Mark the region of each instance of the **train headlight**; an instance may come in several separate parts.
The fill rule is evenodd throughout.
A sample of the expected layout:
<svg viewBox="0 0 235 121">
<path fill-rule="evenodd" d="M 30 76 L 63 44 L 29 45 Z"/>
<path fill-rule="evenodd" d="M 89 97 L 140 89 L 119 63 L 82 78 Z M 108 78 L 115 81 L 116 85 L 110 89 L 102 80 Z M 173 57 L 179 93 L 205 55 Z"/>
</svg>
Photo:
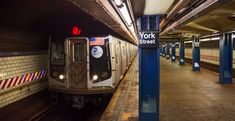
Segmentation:
<svg viewBox="0 0 235 121">
<path fill-rule="evenodd" d="M 62 80 L 66 77 L 62 74 L 60 74 L 59 77 L 60 80 Z"/>
<path fill-rule="evenodd" d="M 91 78 L 95 81 L 98 79 L 98 75 L 93 75 L 93 78 Z"/>
</svg>

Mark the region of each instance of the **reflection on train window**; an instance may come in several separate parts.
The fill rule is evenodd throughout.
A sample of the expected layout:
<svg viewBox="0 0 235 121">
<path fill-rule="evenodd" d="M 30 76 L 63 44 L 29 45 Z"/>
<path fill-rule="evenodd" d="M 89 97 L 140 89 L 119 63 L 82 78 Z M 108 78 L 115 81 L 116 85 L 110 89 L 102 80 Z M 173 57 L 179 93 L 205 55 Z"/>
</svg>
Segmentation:
<svg viewBox="0 0 235 121">
<path fill-rule="evenodd" d="M 51 47 L 51 64 L 54 65 L 64 65 L 64 51 L 63 53 L 64 50 L 63 43 L 58 43 L 52 42 Z"/>
<path fill-rule="evenodd" d="M 84 58 L 84 54 L 85 56 L 84 51 L 85 53 L 84 48 L 84 44 L 82 43 L 75 43 L 74 46 L 74 51 L 73 49 L 74 53 L 74 61 L 78 62 L 82 62 Z"/>
</svg>

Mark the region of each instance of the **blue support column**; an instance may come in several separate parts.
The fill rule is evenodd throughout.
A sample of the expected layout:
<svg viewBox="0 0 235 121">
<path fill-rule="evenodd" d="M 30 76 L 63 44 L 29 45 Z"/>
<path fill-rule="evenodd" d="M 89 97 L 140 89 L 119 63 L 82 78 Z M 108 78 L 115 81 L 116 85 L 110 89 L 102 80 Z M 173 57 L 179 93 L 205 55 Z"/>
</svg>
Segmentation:
<svg viewBox="0 0 235 121">
<path fill-rule="evenodd" d="M 162 56 L 162 44 L 160 44 L 160 49 L 159 47 L 160 52 L 160 56 Z"/>
<path fill-rule="evenodd" d="M 180 48 L 179 57 L 179 65 L 184 65 L 185 63 L 185 52 L 184 41 L 181 41 L 180 44 L 179 50 Z"/>
<path fill-rule="evenodd" d="M 174 62 L 175 62 L 176 57 L 175 56 L 176 47 L 175 49 L 175 43 L 172 43 L 171 46 L 171 61 Z"/>
<path fill-rule="evenodd" d="M 165 47 L 166 49 L 166 45 L 164 43 L 162 46 L 162 56 L 165 57 L 166 55 L 165 49 L 166 51 Z"/>
<path fill-rule="evenodd" d="M 170 45 L 168 44 L 166 44 L 166 59 L 170 59 Z"/>
<path fill-rule="evenodd" d="M 219 76 L 219 82 L 223 84 L 231 84 L 232 82 L 232 67 L 233 63 L 232 65 L 233 59 L 233 42 L 232 33 L 224 33 L 222 36 L 222 37 L 219 44 L 220 44 L 220 59 Z"/>
<path fill-rule="evenodd" d="M 192 60 L 193 58 L 192 63 L 192 70 L 195 71 L 200 71 L 200 47 L 199 43 L 200 45 L 199 38 L 194 38 L 192 44 L 192 57 L 193 55 Z"/>
<path fill-rule="evenodd" d="M 158 35 L 153 38 L 156 40 L 156 44 L 159 44 L 159 16 L 146 16 L 138 18 L 138 24 L 140 41 L 139 46 L 139 121 L 159 121 L 159 107 L 160 87 L 160 52 L 159 47 L 153 47 L 149 48 L 142 45 L 141 42 L 144 39 L 142 35 L 145 33 L 156 33 L 154 34 Z M 151 17 L 155 19 L 156 23 L 155 23 L 156 28 L 154 29 L 146 29 L 148 30 L 141 28 L 140 30 L 139 26 L 143 26 L 140 24 L 147 24 L 147 26 L 151 26 L 150 22 L 149 21 L 146 23 L 141 20 L 145 17 L 148 17 L 148 21 Z M 152 27 L 146 27 L 149 28 L 154 28 Z"/>
</svg>

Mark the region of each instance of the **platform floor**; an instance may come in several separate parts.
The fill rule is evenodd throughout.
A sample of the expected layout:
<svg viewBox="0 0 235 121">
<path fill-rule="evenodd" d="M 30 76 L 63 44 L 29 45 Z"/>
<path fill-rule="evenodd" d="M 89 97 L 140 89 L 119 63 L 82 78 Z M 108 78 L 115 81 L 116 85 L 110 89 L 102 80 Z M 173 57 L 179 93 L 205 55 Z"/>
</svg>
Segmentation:
<svg viewBox="0 0 235 121">
<path fill-rule="evenodd" d="M 160 114 L 160 121 L 235 121 L 235 84 L 231 84 L 223 85 L 218 83 L 219 78 L 219 74 L 202 68 L 200 72 L 191 72 L 192 68 L 190 64 L 187 64 L 183 66 L 178 65 L 178 61 L 174 63 L 169 60 L 164 59 L 166 58 L 161 58 L 161 77 Z"/>
<path fill-rule="evenodd" d="M 160 106 L 160 121 L 235 121 L 235 84 L 231 84 L 223 85 L 218 83 L 219 74 L 202 68 L 200 72 L 192 72 L 191 69 L 192 69 L 190 63 L 183 66 L 178 65 L 178 61 L 176 62 L 172 62 L 161 57 L 160 72 L 161 77 Z M 102 116 L 100 121 L 137 121 L 138 119 L 138 63 L 136 58 L 133 64 L 115 93 L 111 101 Z"/>
<path fill-rule="evenodd" d="M 126 74 L 123 79 L 119 85 L 112 98 L 105 111 L 100 119 L 100 121 L 138 121 L 138 97 L 138 58 L 136 57 Z"/>
</svg>

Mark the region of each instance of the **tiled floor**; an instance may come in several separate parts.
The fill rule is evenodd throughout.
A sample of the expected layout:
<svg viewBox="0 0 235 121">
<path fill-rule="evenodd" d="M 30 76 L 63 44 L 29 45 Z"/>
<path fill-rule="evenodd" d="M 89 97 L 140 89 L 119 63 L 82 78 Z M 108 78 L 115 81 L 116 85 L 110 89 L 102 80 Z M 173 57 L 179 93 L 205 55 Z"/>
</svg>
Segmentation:
<svg viewBox="0 0 235 121">
<path fill-rule="evenodd" d="M 235 121 L 235 84 L 222 85 L 218 83 L 218 74 L 214 72 L 203 69 L 201 69 L 201 72 L 191 72 L 191 65 L 187 64 L 183 66 L 178 65 L 178 62 L 172 62 L 161 57 L 161 67 L 160 72 L 161 76 L 160 107 L 160 121 Z M 138 73 L 137 58 L 134 63 L 131 67 L 124 79 L 115 93 L 110 103 L 104 113 L 100 121 L 134 121 L 138 120 Z"/>
<path fill-rule="evenodd" d="M 201 68 L 201 72 L 191 72 L 191 65 L 186 64 L 185 66 L 179 66 L 177 62 L 173 63 L 169 60 L 164 59 L 166 58 L 161 58 L 161 93 L 160 98 L 160 120 L 163 121 L 235 121 L 235 84 L 223 85 L 218 83 L 218 74 Z"/>
</svg>

